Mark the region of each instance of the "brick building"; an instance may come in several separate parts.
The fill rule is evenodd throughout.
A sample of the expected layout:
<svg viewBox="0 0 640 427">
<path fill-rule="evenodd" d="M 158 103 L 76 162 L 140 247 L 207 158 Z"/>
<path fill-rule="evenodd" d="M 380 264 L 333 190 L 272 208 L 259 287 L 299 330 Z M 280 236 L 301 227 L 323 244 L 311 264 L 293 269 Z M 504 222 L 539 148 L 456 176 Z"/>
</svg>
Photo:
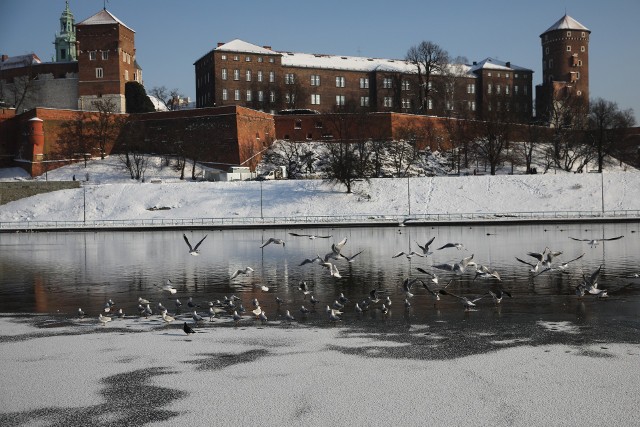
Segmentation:
<svg viewBox="0 0 640 427">
<path fill-rule="evenodd" d="M 0 60 L 0 106 L 16 108 L 21 112 L 40 107 L 66 109 L 94 110 L 93 102 L 99 99 L 108 99 L 114 102 L 117 112 L 125 112 L 125 85 L 127 81 L 136 81 L 142 83 L 141 69 L 135 59 L 135 32 L 106 9 L 102 10 L 90 17 L 76 24 L 67 4 L 60 18 L 60 32 L 55 35 L 56 62 L 43 62 L 34 54 L 15 56 L 1 55 Z"/>
<path fill-rule="evenodd" d="M 532 117 L 532 70 L 489 58 L 472 64 L 449 64 L 447 72 L 435 76 L 432 82 L 434 89 L 425 106 L 419 101 L 420 79 L 413 64 L 404 60 L 385 59 L 274 51 L 270 46 L 259 46 L 237 39 L 227 43 L 221 43 L 194 63 L 196 82 L 196 107 L 239 105 L 275 114 L 284 109 L 308 109 L 324 112 L 354 111 L 415 113 L 451 117 L 482 119 L 501 111 L 516 121 L 525 122 Z"/>
<path fill-rule="evenodd" d="M 540 35 L 542 47 L 542 83 L 536 87 L 536 108 L 538 120 L 549 121 L 555 103 L 565 100 L 572 99 L 587 105 L 589 101 L 589 42 L 591 30 L 566 14 Z"/>
</svg>

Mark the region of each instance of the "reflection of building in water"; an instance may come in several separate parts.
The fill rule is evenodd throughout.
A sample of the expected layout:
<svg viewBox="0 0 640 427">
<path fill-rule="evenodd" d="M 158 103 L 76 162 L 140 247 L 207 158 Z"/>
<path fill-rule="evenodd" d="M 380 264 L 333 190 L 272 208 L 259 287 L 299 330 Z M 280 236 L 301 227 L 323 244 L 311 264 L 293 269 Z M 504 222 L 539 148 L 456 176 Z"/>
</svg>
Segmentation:
<svg viewBox="0 0 640 427">
<path fill-rule="evenodd" d="M 44 279 L 41 275 L 37 274 L 33 276 L 33 280 L 34 311 L 37 313 L 49 313 L 54 311 L 50 305 L 50 290 L 48 289 Z"/>
</svg>

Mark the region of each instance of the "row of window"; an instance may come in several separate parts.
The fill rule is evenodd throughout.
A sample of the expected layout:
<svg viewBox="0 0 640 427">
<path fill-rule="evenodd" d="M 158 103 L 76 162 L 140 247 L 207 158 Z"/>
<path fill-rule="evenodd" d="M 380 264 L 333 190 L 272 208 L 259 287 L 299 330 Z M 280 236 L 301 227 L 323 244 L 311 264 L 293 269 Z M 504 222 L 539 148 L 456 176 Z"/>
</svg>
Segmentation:
<svg viewBox="0 0 640 427">
<path fill-rule="evenodd" d="M 123 62 L 130 64 L 131 62 L 131 55 L 123 51 Z M 89 51 L 89 59 L 92 60 L 96 60 L 98 56 L 97 53 L 98 51 L 94 50 L 93 51 Z M 108 50 L 106 51 L 100 51 L 102 60 L 108 60 L 109 56 L 109 52 Z"/>
<path fill-rule="evenodd" d="M 521 104 L 515 103 L 514 108 L 516 112 L 520 112 L 522 109 L 522 112 L 528 112 L 529 108 L 527 103 L 523 103 L 521 107 Z M 498 101 L 497 103 L 496 101 L 495 107 L 496 111 L 502 111 L 503 107 L 502 103 Z M 504 110 L 509 111 L 511 110 L 511 103 L 504 103 Z M 489 111 L 493 111 L 494 107 L 493 103 L 488 103 L 487 106 L 487 110 Z"/>
<path fill-rule="evenodd" d="M 493 94 L 495 86 L 495 93 L 499 95 L 502 94 L 502 90 L 503 86 L 499 84 L 494 85 L 491 83 L 487 83 L 487 94 Z M 508 85 L 504 85 L 504 95 L 511 95 L 511 87 Z M 513 88 L 514 94 L 517 95 L 519 94 L 519 86 L 514 84 Z M 528 96 L 528 86 L 524 85 L 523 88 L 523 94 Z"/>
<path fill-rule="evenodd" d="M 252 57 L 250 56 L 245 56 L 244 58 L 245 62 L 250 62 L 252 61 Z M 240 61 L 240 55 L 233 55 L 233 60 L 236 61 Z M 226 54 L 222 54 L 221 56 L 221 60 L 228 60 L 228 56 Z M 264 58 L 260 56 L 258 57 L 257 58 L 257 62 L 261 63 L 264 62 Z M 275 59 L 273 57 L 269 57 L 268 59 L 269 63 L 274 63 Z"/>
<path fill-rule="evenodd" d="M 554 63 L 553 59 L 549 59 L 548 62 L 545 59 L 543 62 L 543 70 L 546 69 L 552 69 Z M 574 67 L 581 67 L 583 66 L 583 62 L 575 56 L 572 59 L 572 64 L 570 64 Z"/>
<path fill-rule="evenodd" d="M 102 67 L 98 67 L 96 68 L 95 69 L 95 77 L 98 78 L 104 78 L 104 70 Z M 124 70 L 124 80 L 127 81 L 129 80 L 129 72 L 128 70 Z M 137 73 L 134 73 L 134 80 L 136 81 L 138 80 L 137 75 Z"/>
</svg>

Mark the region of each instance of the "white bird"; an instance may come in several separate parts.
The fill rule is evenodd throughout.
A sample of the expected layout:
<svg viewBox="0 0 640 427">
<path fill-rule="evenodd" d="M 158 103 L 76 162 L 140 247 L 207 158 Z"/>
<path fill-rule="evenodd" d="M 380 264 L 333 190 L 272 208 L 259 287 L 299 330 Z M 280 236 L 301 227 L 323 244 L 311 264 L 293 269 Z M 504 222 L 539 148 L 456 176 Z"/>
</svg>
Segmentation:
<svg viewBox="0 0 640 427">
<path fill-rule="evenodd" d="M 150 303 L 150 301 L 146 299 L 144 299 L 141 297 L 138 298 L 138 303 L 142 305 L 145 305 Z"/>
<path fill-rule="evenodd" d="M 563 262 L 555 266 L 551 265 L 534 275 L 533 277 L 537 277 L 537 276 L 550 271 L 559 271 L 567 273 L 565 271 L 570 263 L 580 259 L 586 254 L 584 253 L 579 256 L 571 260 Z"/>
<path fill-rule="evenodd" d="M 268 319 L 265 312 L 264 311 L 260 311 L 262 312 L 258 315 L 259 320 L 260 319 L 263 324 L 267 323 Z"/>
<path fill-rule="evenodd" d="M 340 303 L 336 300 L 335 300 L 333 304 L 333 308 L 338 310 L 342 310 L 344 307 L 344 305 Z"/>
<path fill-rule="evenodd" d="M 540 267 L 541 263 L 539 260 L 537 263 L 533 264 L 523 260 L 517 257 L 515 257 L 517 261 L 530 266 L 531 267 L 529 271 L 532 273 L 537 273 Z"/>
<path fill-rule="evenodd" d="M 197 313 L 198 312 L 194 310 L 192 316 L 193 319 L 195 323 L 199 322 L 203 321 L 203 320 L 202 316 Z"/>
<path fill-rule="evenodd" d="M 232 316 L 233 320 L 236 324 L 241 320 L 241 316 L 239 315 L 237 311 L 234 311 Z"/>
<path fill-rule="evenodd" d="M 335 264 L 331 264 L 330 269 L 330 275 L 335 278 L 340 278 L 343 276 L 341 276 L 337 267 Z"/>
<path fill-rule="evenodd" d="M 255 270 L 248 266 L 243 269 L 238 269 L 231 275 L 230 280 L 232 280 L 241 274 L 248 274 L 254 271 Z"/>
<path fill-rule="evenodd" d="M 167 283 L 163 287 L 162 289 L 172 295 L 177 293 L 177 290 L 173 285 L 171 281 L 172 280 L 167 279 Z"/>
<path fill-rule="evenodd" d="M 457 248 L 455 249 L 460 250 L 464 249 L 464 245 L 460 243 L 446 243 L 446 244 L 438 248 L 438 250 L 441 250 L 447 248 Z"/>
<path fill-rule="evenodd" d="M 427 275 L 430 276 L 430 280 L 435 284 L 438 284 L 439 280 L 438 276 L 436 274 L 429 272 L 422 268 L 420 267 L 415 268 L 422 273 Z"/>
<path fill-rule="evenodd" d="M 414 251 L 407 253 L 403 251 L 401 251 L 392 256 L 392 258 L 395 258 L 405 255 L 408 260 L 414 256 L 424 257 L 425 255 L 422 254 Z"/>
<path fill-rule="evenodd" d="M 363 250 L 360 251 L 351 256 L 343 255 L 341 252 L 339 256 L 339 257 L 344 259 L 348 261 L 346 262 L 352 263 L 357 256 L 361 254 L 361 253 L 365 251 Z"/>
<path fill-rule="evenodd" d="M 532 252 L 528 252 L 527 255 L 531 256 L 537 259 L 539 263 L 540 262 L 542 267 L 547 268 L 551 267 L 554 258 L 562 254 L 562 251 L 551 251 L 547 246 L 542 253 Z"/>
<path fill-rule="evenodd" d="M 593 247 L 597 246 L 600 242 L 617 240 L 622 238 L 625 236 L 621 235 L 620 236 L 609 238 L 581 239 L 572 237 L 568 237 L 571 239 L 577 241 L 581 241 L 588 242 L 588 244 L 592 247 Z"/>
<path fill-rule="evenodd" d="M 254 284 L 254 287 L 258 289 L 259 289 L 264 292 L 268 292 L 269 291 L 269 287 L 265 285 L 259 284 Z"/>
<path fill-rule="evenodd" d="M 498 281 L 502 281 L 499 273 L 494 269 L 481 264 L 477 264 L 476 267 L 476 273 L 473 280 L 474 280 L 479 277 L 482 279 L 487 279 L 494 278 L 498 280 Z"/>
<path fill-rule="evenodd" d="M 344 304 L 349 301 L 347 297 L 344 296 L 344 293 L 340 293 L 339 298 L 338 296 L 338 301 L 343 304 Z"/>
<path fill-rule="evenodd" d="M 270 238 L 259 247 L 262 248 L 272 243 L 276 244 L 280 244 L 284 247 L 283 248 L 285 247 L 285 243 L 284 240 L 277 238 L 272 238 L 274 237 Z"/>
<path fill-rule="evenodd" d="M 103 316 L 101 312 L 98 317 L 98 319 L 102 324 L 104 327 L 108 322 L 112 321 L 112 318 L 108 316 Z"/>
<path fill-rule="evenodd" d="M 342 312 L 332 309 L 331 309 L 329 313 L 329 320 L 333 322 L 339 321 L 343 320 L 339 317 L 339 314 L 342 314 Z"/>
<path fill-rule="evenodd" d="M 290 323 L 296 319 L 290 314 L 289 310 L 288 309 L 285 314 L 285 319 Z"/>
<path fill-rule="evenodd" d="M 175 319 L 175 318 L 167 314 L 167 312 L 162 312 L 162 319 L 168 324 L 174 321 Z"/>
<path fill-rule="evenodd" d="M 146 304 L 144 313 L 146 318 L 149 318 L 147 317 L 153 314 L 153 313 L 152 309 L 151 309 L 149 304 Z"/>
<path fill-rule="evenodd" d="M 501 303 L 503 298 L 506 294 L 510 299 L 512 297 L 511 293 L 508 292 L 501 289 L 499 289 L 495 292 L 494 292 L 490 290 L 488 291 L 489 295 L 493 298 L 494 303 L 499 304 Z"/>
<path fill-rule="evenodd" d="M 175 300 L 175 305 L 177 309 L 180 309 L 181 305 L 182 307 L 182 302 L 178 299 Z"/>
<path fill-rule="evenodd" d="M 599 289 L 597 281 L 599 277 L 601 270 L 602 266 L 600 266 L 588 277 L 583 275 L 583 281 L 581 285 L 584 286 L 586 292 L 592 295 L 598 295 L 604 291 L 603 289 Z"/>
<path fill-rule="evenodd" d="M 300 312 L 304 315 L 308 314 L 311 311 L 304 306 L 305 305 L 301 305 Z"/>
<path fill-rule="evenodd" d="M 83 318 L 85 316 L 85 312 L 80 308 L 78 308 L 78 317 Z"/>
<path fill-rule="evenodd" d="M 340 255 L 342 249 L 347 242 L 347 238 L 345 236 L 340 242 L 332 244 L 332 248 L 331 246 L 333 257 L 337 259 Z M 329 255 L 328 253 L 327 256 Z"/>
<path fill-rule="evenodd" d="M 260 306 L 259 306 L 252 310 L 252 313 L 258 318 L 263 312 Z"/>
<path fill-rule="evenodd" d="M 440 290 L 440 293 L 444 295 L 449 295 L 454 297 L 460 299 L 465 309 L 465 310 L 469 310 L 476 306 L 476 304 L 475 303 L 485 297 L 487 294 L 481 296 L 473 299 L 470 299 L 464 296 L 460 296 L 456 295 L 444 290 Z"/>
<path fill-rule="evenodd" d="M 404 300 L 404 305 L 406 309 L 409 309 L 411 306 L 411 304 L 409 300 L 407 299 Z"/>
<path fill-rule="evenodd" d="M 210 321 L 213 321 L 213 317 L 214 318 L 223 313 L 227 313 L 226 312 L 224 309 L 211 306 L 213 307 L 209 307 L 209 311 Z"/>
<path fill-rule="evenodd" d="M 118 317 L 120 318 L 124 318 L 125 316 L 125 314 L 122 308 L 120 308 L 117 313 Z"/>
<path fill-rule="evenodd" d="M 316 304 L 319 303 L 319 300 L 316 299 L 314 295 L 311 295 L 310 299 L 310 303 L 315 307 Z"/>
<path fill-rule="evenodd" d="M 416 243 L 421 250 L 423 251 L 423 255 L 426 256 L 430 255 L 434 252 L 430 252 L 429 249 L 430 245 L 431 245 L 435 238 L 435 236 L 434 236 L 424 245 L 420 245 L 416 240 Z"/>
<path fill-rule="evenodd" d="M 355 309 L 356 313 L 362 313 L 363 311 L 363 310 L 357 302 L 355 305 Z"/>
<path fill-rule="evenodd" d="M 313 258 L 307 258 L 300 263 L 299 266 L 305 265 L 311 263 L 316 263 L 320 264 L 324 262 L 323 258 L 318 254 L 317 257 Z"/>
<path fill-rule="evenodd" d="M 288 234 L 293 236 L 300 237 L 307 237 L 312 240 L 319 238 L 324 238 L 322 239 L 330 238 L 333 236 L 331 235 L 325 235 L 325 236 L 309 234 L 300 234 L 292 232 L 289 232 Z"/>
<path fill-rule="evenodd" d="M 205 235 L 193 248 L 189 241 L 186 235 L 187 234 L 183 234 L 183 237 L 185 241 L 189 248 L 189 254 L 194 256 L 198 256 L 199 254 L 199 247 L 204 240 L 206 239 L 207 235 Z"/>
<path fill-rule="evenodd" d="M 411 287 L 412 287 L 414 283 L 419 282 L 424 283 L 418 278 L 411 279 L 407 278 L 406 277 L 403 281 L 402 287 L 406 297 L 409 298 L 413 297 L 414 295 L 411 291 Z"/>
<path fill-rule="evenodd" d="M 433 265 L 433 268 L 449 271 L 459 275 L 463 274 L 467 266 L 472 265 L 476 266 L 476 263 L 472 261 L 474 254 L 471 255 L 471 256 L 463 258 L 460 262 L 456 263 L 443 264 Z"/>
<path fill-rule="evenodd" d="M 383 315 L 386 315 L 388 312 L 389 311 L 386 305 L 383 303 L 381 306 L 381 311 Z"/>
</svg>

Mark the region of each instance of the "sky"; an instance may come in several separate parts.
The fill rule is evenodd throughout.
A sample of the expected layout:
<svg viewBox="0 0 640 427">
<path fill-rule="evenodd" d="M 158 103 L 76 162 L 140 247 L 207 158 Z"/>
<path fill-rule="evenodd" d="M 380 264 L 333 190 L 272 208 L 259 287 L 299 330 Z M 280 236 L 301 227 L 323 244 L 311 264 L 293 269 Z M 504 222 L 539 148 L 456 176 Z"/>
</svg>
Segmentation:
<svg viewBox="0 0 640 427">
<path fill-rule="evenodd" d="M 70 0 L 70 7 L 78 23 L 98 12 L 106 1 L 106 8 L 136 32 L 137 59 L 143 70 L 144 83 L 147 90 L 157 86 L 176 88 L 185 96 L 195 98 L 195 73 L 193 63 L 221 43 L 238 38 L 257 45 L 270 45 L 274 50 L 399 59 L 403 59 L 409 48 L 423 41 L 434 41 L 453 56 L 464 56 L 473 62 L 492 57 L 534 70 L 534 84 L 540 84 L 542 55 L 539 35 L 567 13 L 591 30 L 590 55 L 590 88 L 592 98 L 600 97 L 617 103 L 621 109 L 633 109 L 637 118 L 640 113 L 640 85 L 633 84 L 640 61 L 636 52 L 640 37 L 640 27 L 636 22 L 640 12 L 640 3 L 636 0 L 616 0 L 608 3 L 598 0 L 541 0 L 534 2 L 479 1 L 461 0 L 455 3 L 412 0 L 353 2 L 326 0 L 319 4 L 288 0 L 232 2 L 154 0 Z M 11 56 L 34 52 L 43 60 L 49 60 L 54 54 L 53 42 L 65 4 L 64 0 L 1 0 L 0 5 L 0 53 Z"/>
</svg>

